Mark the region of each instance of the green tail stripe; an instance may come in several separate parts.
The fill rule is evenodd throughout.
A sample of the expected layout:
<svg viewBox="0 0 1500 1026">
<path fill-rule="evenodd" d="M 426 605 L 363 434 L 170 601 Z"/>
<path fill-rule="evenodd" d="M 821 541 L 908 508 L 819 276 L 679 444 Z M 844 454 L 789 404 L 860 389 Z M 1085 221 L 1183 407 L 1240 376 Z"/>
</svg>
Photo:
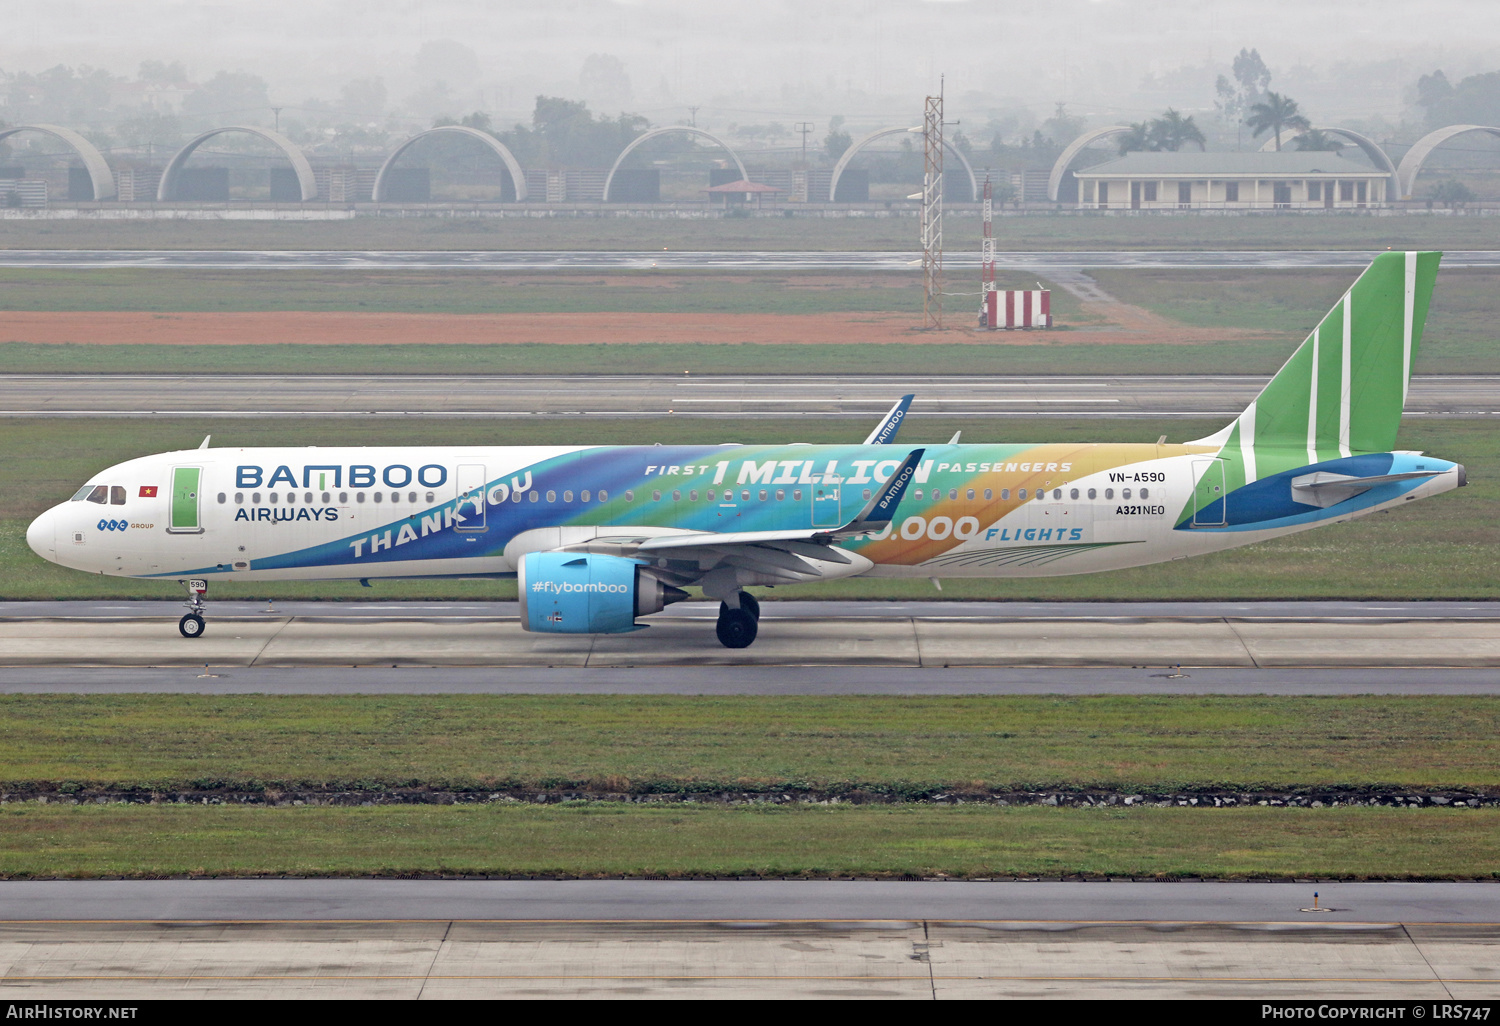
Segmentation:
<svg viewBox="0 0 1500 1026">
<path fill-rule="evenodd" d="M 1204 442 L 1221 445 L 1226 493 L 1255 480 L 1296 467 L 1362 452 L 1388 452 L 1395 444 L 1411 374 L 1419 347 L 1441 256 L 1439 252 L 1390 252 L 1378 255 L 1235 423 Z M 1183 515 L 1190 515 L 1206 501 L 1200 493 Z"/>
</svg>

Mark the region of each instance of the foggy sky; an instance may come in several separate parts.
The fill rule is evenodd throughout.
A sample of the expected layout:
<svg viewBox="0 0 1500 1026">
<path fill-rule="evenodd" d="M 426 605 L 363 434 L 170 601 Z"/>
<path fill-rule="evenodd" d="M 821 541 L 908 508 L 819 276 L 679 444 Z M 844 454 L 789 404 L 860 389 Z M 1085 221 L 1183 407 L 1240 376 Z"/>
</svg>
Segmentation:
<svg viewBox="0 0 1500 1026">
<path fill-rule="evenodd" d="M 1141 119 L 1170 103 L 1190 110 L 1211 108 L 1213 82 L 1241 47 L 1256 47 L 1276 75 L 1270 87 L 1291 92 L 1324 122 L 1403 115 L 1403 93 L 1417 76 L 1441 66 L 1451 78 L 1500 68 L 1500 4 L 1478 0 L 1227 0 L 1218 4 L 1193 0 L 699 0 L 263 0 L 230 3 L 163 0 L 12 0 L 0 32 L 0 70 L 37 72 L 57 64 L 92 65 L 131 75 L 142 60 L 181 61 L 199 82 L 221 69 L 251 72 L 269 81 L 272 102 L 296 104 L 317 96 L 332 101 L 351 79 L 381 76 L 397 109 L 433 83 L 414 61 L 423 42 L 454 39 L 475 52 L 477 77 L 455 67 L 449 88 L 453 110 L 487 109 L 501 122 L 526 119 L 538 92 L 589 100 L 599 110 L 631 110 L 662 124 L 685 118 L 688 104 L 705 108 L 698 117 L 745 121 L 847 115 L 853 124 L 917 119 L 923 98 L 946 72 L 950 108 L 1032 107 L 1044 117 L 1058 101 L 1097 122 Z M 598 52 L 620 59 L 629 89 L 590 97 L 579 76 L 586 56 Z"/>
</svg>

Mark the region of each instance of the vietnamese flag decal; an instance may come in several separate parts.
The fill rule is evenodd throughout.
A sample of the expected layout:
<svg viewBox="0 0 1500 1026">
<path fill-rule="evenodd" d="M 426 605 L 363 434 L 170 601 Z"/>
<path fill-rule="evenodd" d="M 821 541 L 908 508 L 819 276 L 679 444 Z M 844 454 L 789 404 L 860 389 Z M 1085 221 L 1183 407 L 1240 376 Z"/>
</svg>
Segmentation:
<svg viewBox="0 0 1500 1026">
<path fill-rule="evenodd" d="M 145 498 L 156 498 L 158 490 L 157 486 L 140 486 L 138 497 Z"/>
</svg>

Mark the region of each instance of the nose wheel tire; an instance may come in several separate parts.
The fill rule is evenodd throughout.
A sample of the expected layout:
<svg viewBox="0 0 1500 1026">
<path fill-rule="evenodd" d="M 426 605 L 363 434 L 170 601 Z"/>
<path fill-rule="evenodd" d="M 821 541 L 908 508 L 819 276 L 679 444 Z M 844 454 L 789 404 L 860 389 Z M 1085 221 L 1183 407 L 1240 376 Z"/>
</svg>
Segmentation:
<svg viewBox="0 0 1500 1026">
<path fill-rule="evenodd" d="M 179 631 L 183 637 L 191 639 L 201 637 L 206 627 L 203 617 L 194 613 L 190 613 L 183 616 L 179 622 Z"/>
<path fill-rule="evenodd" d="M 734 649 L 742 649 L 752 645 L 758 633 L 758 621 L 746 608 L 722 610 L 716 626 L 717 637 L 724 647 Z"/>
</svg>

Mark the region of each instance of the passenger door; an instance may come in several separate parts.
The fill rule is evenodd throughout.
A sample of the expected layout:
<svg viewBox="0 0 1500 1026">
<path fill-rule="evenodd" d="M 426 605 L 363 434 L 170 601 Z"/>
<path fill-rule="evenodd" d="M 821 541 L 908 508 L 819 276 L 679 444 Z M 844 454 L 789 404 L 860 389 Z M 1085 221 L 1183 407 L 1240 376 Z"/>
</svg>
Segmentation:
<svg viewBox="0 0 1500 1026">
<path fill-rule="evenodd" d="M 202 468 L 195 466 L 177 466 L 172 468 L 169 521 L 167 529 L 168 534 L 201 534 L 205 531 L 200 522 L 202 474 Z"/>
<path fill-rule="evenodd" d="M 1194 475 L 1197 480 L 1195 499 L 1195 508 L 1192 520 L 1192 527 L 1209 527 L 1224 526 L 1226 522 L 1224 500 L 1224 463 L 1220 458 L 1193 460 Z"/>
</svg>

